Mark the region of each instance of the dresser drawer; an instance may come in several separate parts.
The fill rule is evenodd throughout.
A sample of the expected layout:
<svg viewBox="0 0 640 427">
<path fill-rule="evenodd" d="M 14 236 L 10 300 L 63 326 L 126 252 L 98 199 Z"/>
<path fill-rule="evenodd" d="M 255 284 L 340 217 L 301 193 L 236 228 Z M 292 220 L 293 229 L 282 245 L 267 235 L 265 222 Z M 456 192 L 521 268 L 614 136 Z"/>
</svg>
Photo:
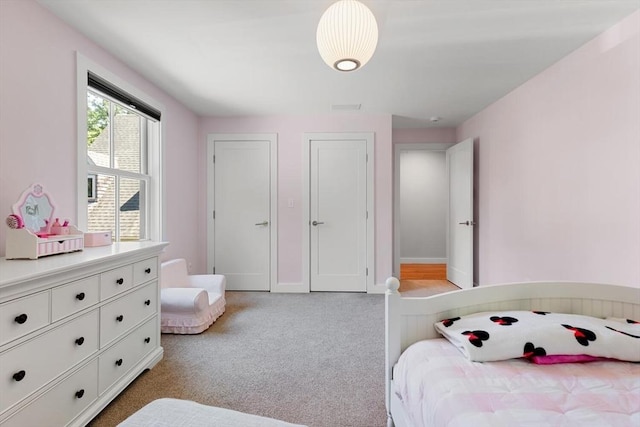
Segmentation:
<svg viewBox="0 0 640 427">
<path fill-rule="evenodd" d="M 87 365 L 57 385 L 3 423 L 3 427 L 50 426 L 65 426 L 90 405 L 98 396 L 98 359 L 96 358 Z"/>
<path fill-rule="evenodd" d="M 99 302 L 99 291 L 100 277 L 95 275 L 52 289 L 52 300 L 51 309 L 52 311 L 52 322 L 54 322 Z"/>
<path fill-rule="evenodd" d="M 136 286 L 146 282 L 153 279 L 156 279 L 158 275 L 157 266 L 158 265 L 156 256 L 146 260 L 135 263 L 133 267 L 134 272 L 133 285 Z"/>
<path fill-rule="evenodd" d="M 117 294 L 125 291 L 131 288 L 133 284 L 133 265 L 128 265 L 126 266 L 104 272 L 100 276 L 101 296 L 101 300 L 107 299 Z"/>
<path fill-rule="evenodd" d="M 103 393 L 124 375 L 144 357 L 159 345 L 157 341 L 157 317 L 153 317 L 111 348 L 103 353 L 99 358 L 99 394 Z"/>
<path fill-rule="evenodd" d="M 49 324 L 49 291 L 46 291 L 20 298 L 0 305 L 0 346 Z"/>
<path fill-rule="evenodd" d="M 158 295 L 157 286 L 157 282 L 153 282 L 133 292 L 125 297 L 109 303 L 100 308 L 100 347 L 103 348 L 123 334 L 157 311 L 157 301 Z"/>
<path fill-rule="evenodd" d="M 2 387 L 0 394 L 0 413 L 76 364 L 97 351 L 98 347 L 98 312 L 96 310 L 79 317 L 0 354 L 0 379 Z"/>
<path fill-rule="evenodd" d="M 84 246 L 84 240 L 83 236 L 75 237 L 64 236 L 64 237 L 44 239 L 38 239 L 37 252 L 38 257 L 82 250 Z"/>
</svg>

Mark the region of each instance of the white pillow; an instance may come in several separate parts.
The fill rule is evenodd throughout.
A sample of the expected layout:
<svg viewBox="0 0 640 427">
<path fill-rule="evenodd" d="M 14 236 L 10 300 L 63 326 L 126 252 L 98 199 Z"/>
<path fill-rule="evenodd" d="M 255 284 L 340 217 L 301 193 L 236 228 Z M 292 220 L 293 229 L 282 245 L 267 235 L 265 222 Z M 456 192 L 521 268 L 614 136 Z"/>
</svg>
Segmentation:
<svg viewBox="0 0 640 427">
<path fill-rule="evenodd" d="M 640 362 L 640 324 L 622 322 L 617 319 L 603 319 L 581 315 L 532 311 L 505 311 L 501 312 L 484 312 L 440 321 L 434 325 L 437 331 L 450 341 L 471 361 L 491 361 L 545 355 L 588 355 L 636 362 Z"/>
</svg>

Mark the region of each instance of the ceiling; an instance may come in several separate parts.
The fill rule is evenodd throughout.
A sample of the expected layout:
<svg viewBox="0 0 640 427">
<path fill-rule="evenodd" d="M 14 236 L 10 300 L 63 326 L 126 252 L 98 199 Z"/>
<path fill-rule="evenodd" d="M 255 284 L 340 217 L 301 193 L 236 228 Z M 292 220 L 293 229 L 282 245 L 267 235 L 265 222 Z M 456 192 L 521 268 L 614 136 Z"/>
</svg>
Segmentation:
<svg viewBox="0 0 640 427">
<path fill-rule="evenodd" d="M 44 6 L 198 114 L 204 116 L 286 115 L 299 114 L 345 114 L 344 106 L 361 105 L 359 114 L 392 114 L 394 128 L 456 126 L 636 10 L 640 8 L 640 0 L 363 0 L 376 16 L 379 29 L 378 47 L 372 59 L 361 69 L 348 73 L 334 71 L 323 62 L 316 48 L 315 33 L 320 16 L 334 0 L 37 0 Z M 443 117 L 437 124 L 428 120 L 434 116 Z"/>
</svg>

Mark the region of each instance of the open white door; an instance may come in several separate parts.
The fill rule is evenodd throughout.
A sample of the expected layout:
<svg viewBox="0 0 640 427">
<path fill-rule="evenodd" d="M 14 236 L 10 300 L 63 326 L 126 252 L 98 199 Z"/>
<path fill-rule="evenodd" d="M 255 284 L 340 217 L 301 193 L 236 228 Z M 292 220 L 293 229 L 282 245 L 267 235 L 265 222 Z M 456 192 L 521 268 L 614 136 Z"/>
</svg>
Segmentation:
<svg viewBox="0 0 640 427">
<path fill-rule="evenodd" d="M 473 213 L 473 139 L 468 139 L 449 148 L 446 153 L 446 157 L 449 185 L 449 196 L 447 238 L 447 279 L 462 289 L 473 287 L 473 227 L 475 223 Z"/>
</svg>

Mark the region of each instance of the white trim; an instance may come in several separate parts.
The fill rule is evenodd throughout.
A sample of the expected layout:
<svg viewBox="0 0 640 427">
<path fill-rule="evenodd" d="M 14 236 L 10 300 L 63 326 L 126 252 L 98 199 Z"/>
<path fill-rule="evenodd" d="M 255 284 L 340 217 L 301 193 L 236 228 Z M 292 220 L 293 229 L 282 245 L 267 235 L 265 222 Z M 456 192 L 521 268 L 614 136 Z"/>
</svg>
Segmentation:
<svg viewBox="0 0 640 427">
<path fill-rule="evenodd" d="M 215 191 L 214 179 L 215 175 L 213 156 L 214 156 L 214 143 L 217 135 L 210 134 L 207 136 L 206 157 L 206 169 L 207 173 L 206 186 L 206 210 L 205 215 L 207 219 L 206 236 L 205 235 L 207 249 L 206 256 L 206 273 L 210 274 L 214 273 L 215 249 L 214 241 L 215 237 L 215 225 L 213 215 L 215 205 L 214 201 Z"/>
<path fill-rule="evenodd" d="M 165 109 L 164 105 L 103 67 L 83 56 L 80 52 L 76 51 L 77 109 L 77 199 L 76 203 L 77 219 L 77 225 L 79 229 L 86 230 L 88 221 L 87 216 L 87 199 L 86 195 L 87 179 L 87 149 L 86 145 L 87 125 L 87 93 L 88 85 L 87 76 L 89 71 L 105 79 L 119 88 L 160 111 L 162 117 L 159 122 L 159 147 L 148 146 L 149 175 L 152 179 L 149 186 L 149 194 L 151 199 L 149 217 L 150 223 L 148 240 L 163 241 L 166 235 L 165 213 L 166 205 L 164 198 L 164 131 Z"/>
<path fill-rule="evenodd" d="M 385 294 L 387 288 L 385 283 L 376 283 L 371 287 L 369 288 L 367 293 L 370 294 Z"/>
<path fill-rule="evenodd" d="M 376 269 L 375 268 L 375 206 L 374 202 L 375 188 L 374 172 L 375 156 L 375 132 L 346 132 L 342 133 L 303 133 L 302 150 L 303 173 L 302 202 L 303 211 L 302 220 L 302 273 L 303 287 L 308 293 L 310 289 L 310 168 L 310 148 L 312 140 L 365 140 L 367 148 L 367 209 L 368 215 L 366 237 L 367 241 L 366 245 L 367 249 L 366 261 L 369 274 L 366 277 L 366 285 L 367 293 L 377 293 L 377 287 L 374 283 Z"/>
<path fill-rule="evenodd" d="M 368 214 L 367 229 L 367 265 L 368 271 L 367 282 L 367 293 L 377 293 L 375 283 L 376 268 L 375 265 L 375 206 L 374 202 L 375 194 L 375 133 L 371 132 L 363 134 L 367 137 L 367 210 Z"/>
<path fill-rule="evenodd" d="M 308 293 L 309 291 L 304 285 L 303 283 L 278 283 L 271 287 L 271 292 L 276 293 Z"/>
<path fill-rule="evenodd" d="M 213 160 L 214 152 L 214 144 L 216 140 L 235 141 L 269 141 L 270 151 L 270 191 L 271 195 L 270 202 L 270 270 L 269 289 L 273 292 L 285 292 L 279 288 L 280 284 L 277 283 L 278 263 L 278 168 L 277 160 L 278 156 L 278 133 L 218 134 L 207 134 L 207 192 L 207 209 L 206 213 L 207 219 L 207 272 L 212 272 L 215 255 L 213 242 L 215 237 L 213 214 L 214 206 L 214 164 Z M 287 292 L 299 292 L 293 290 Z"/>
<path fill-rule="evenodd" d="M 400 228 L 400 151 L 416 151 L 420 150 L 433 151 L 445 151 L 456 143 L 399 143 L 394 145 L 394 161 L 393 194 L 393 276 L 399 277 L 400 273 L 400 247 L 401 243 Z"/>
<path fill-rule="evenodd" d="M 309 192 L 310 186 L 310 149 L 312 136 L 307 133 L 303 134 L 302 149 L 302 210 L 302 284 L 306 292 L 310 292 L 310 215 L 310 196 Z"/>
<path fill-rule="evenodd" d="M 400 263 L 403 264 L 446 264 L 447 262 L 447 258 L 400 258 Z"/>
</svg>

